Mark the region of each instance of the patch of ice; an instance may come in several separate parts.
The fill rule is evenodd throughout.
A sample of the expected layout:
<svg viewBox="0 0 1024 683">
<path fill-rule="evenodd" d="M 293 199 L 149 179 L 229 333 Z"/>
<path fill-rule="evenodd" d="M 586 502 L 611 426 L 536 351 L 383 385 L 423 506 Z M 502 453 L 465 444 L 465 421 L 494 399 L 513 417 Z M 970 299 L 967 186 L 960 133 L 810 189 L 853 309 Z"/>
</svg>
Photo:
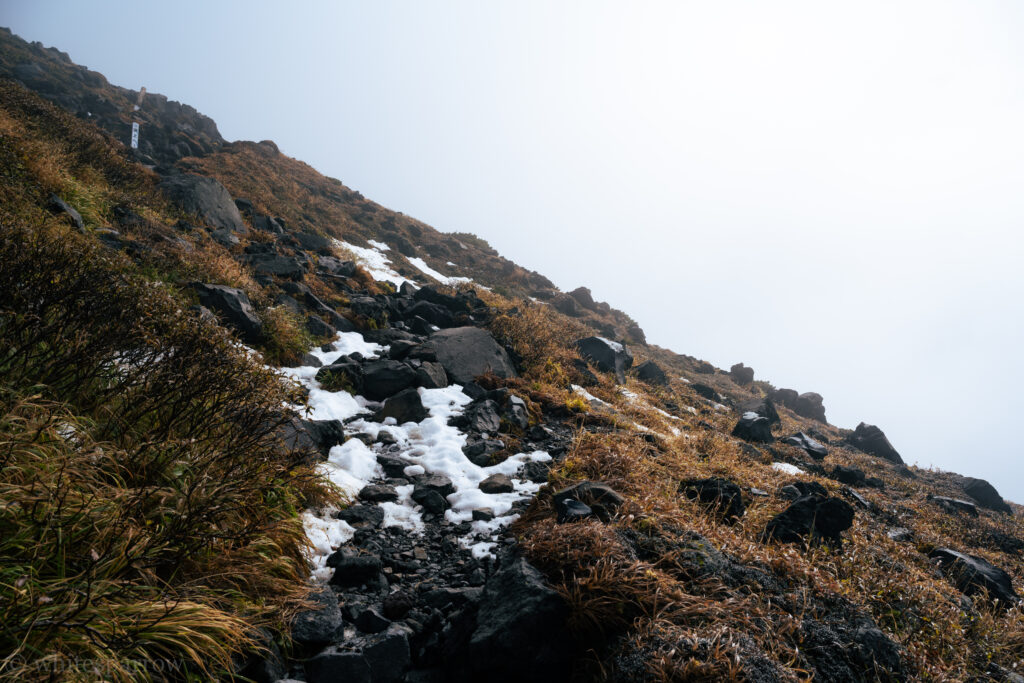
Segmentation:
<svg viewBox="0 0 1024 683">
<path fill-rule="evenodd" d="M 757 419 L 761 416 L 757 412 L 753 411 L 747 411 L 742 414 L 742 419 L 752 421 Z"/>
<path fill-rule="evenodd" d="M 799 475 L 806 474 L 806 472 L 797 466 L 788 463 L 780 462 L 773 462 L 772 467 L 773 469 L 792 475 Z"/>
<path fill-rule="evenodd" d="M 723 404 L 719 403 L 714 403 L 713 406 L 714 410 L 719 411 L 727 411 L 728 407 Z"/>
<path fill-rule="evenodd" d="M 471 278 L 466 277 L 446 276 L 430 267 L 422 258 L 416 257 L 407 257 L 408 262 L 424 273 L 441 283 L 450 286 L 454 286 L 460 283 L 465 283 L 472 282 Z"/>
<path fill-rule="evenodd" d="M 377 241 L 368 239 L 367 242 L 375 248 L 380 251 L 390 251 L 390 246 L 384 243 Z"/>
</svg>

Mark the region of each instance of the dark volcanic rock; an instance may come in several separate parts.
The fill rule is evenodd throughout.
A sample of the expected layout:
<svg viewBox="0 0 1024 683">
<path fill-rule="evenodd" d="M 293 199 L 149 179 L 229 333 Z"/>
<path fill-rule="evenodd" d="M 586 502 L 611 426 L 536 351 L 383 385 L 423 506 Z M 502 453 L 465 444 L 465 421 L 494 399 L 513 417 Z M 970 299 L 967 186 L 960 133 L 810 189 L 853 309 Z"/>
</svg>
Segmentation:
<svg viewBox="0 0 1024 683">
<path fill-rule="evenodd" d="M 514 489 L 513 483 L 510 477 L 501 473 L 496 473 L 489 476 L 480 482 L 479 487 L 481 491 L 488 494 L 507 493 L 511 493 Z"/>
<path fill-rule="evenodd" d="M 773 390 L 769 393 L 769 397 L 774 401 L 792 410 L 796 407 L 799 395 L 797 391 L 791 389 L 781 388 Z"/>
<path fill-rule="evenodd" d="M 638 379 L 653 385 L 668 385 L 668 378 L 664 371 L 653 361 L 647 361 L 637 366 L 635 371 Z"/>
<path fill-rule="evenodd" d="M 883 432 L 876 426 L 861 422 L 853 433 L 846 438 L 847 443 L 864 452 L 884 459 L 896 464 L 903 464 L 903 460 L 888 440 Z"/>
<path fill-rule="evenodd" d="M 280 436 L 286 448 L 293 450 L 313 450 L 319 452 L 323 457 L 327 457 L 331 448 L 344 442 L 345 438 L 343 424 L 337 420 L 307 420 L 295 417 L 280 428 Z"/>
<path fill-rule="evenodd" d="M 486 330 L 473 327 L 460 327 L 438 331 L 431 335 L 426 344 L 436 355 L 437 360 L 444 368 L 451 382 L 463 385 L 473 381 L 475 377 L 490 373 L 502 378 L 515 377 L 517 374 L 507 353 Z M 424 287 L 417 294 L 428 288 Z"/>
<path fill-rule="evenodd" d="M 382 568 L 381 557 L 368 554 L 360 555 L 343 548 L 329 556 L 326 565 L 335 569 L 330 584 L 342 586 L 356 586 L 369 582 L 379 576 Z"/>
<path fill-rule="evenodd" d="M 762 535 L 763 540 L 803 544 L 806 538 L 811 544 L 824 541 L 837 547 L 842 545 L 841 532 L 853 526 L 854 510 L 850 505 L 840 499 L 813 495 L 800 497 L 785 510 L 769 521 Z"/>
<path fill-rule="evenodd" d="M 417 385 L 425 388 L 442 388 L 448 386 L 448 379 L 447 374 L 441 364 L 434 362 L 424 361 L 416 369 L 416 381 Z"/>
<path fill-rule="evenodd" d="M 421 396 L 416 389 L 409 388 L 401 391 L 385 401 L 383 408 L 376 414 L 380 418 L 392 417 L 400 424 L 411 422 L 421 422 L 430 414 L 423 405 Z"/>
<path fill-rule="evenodd" d="M 345 681 L 345 683 L 373 683 L 369 665 L 361 652 L 339 650 L 336 646 L 323 651 L 304 663 L 304 670 L 308 683 L 333 683 L 337 681 Z"/>
<path fill-rule="evenodd" d="M 701 383 L 692 383 L 690 386 L 698 395 L 708 400 L 717 401 L 719 396 L 716 390 L 709 386 Z"/>
<path fill-rule="evenodd" d="M 362 393 L 363 381 L 363 372 L 362 365 L 353 358 L 343 356 L 330 365 L 319 368 L 315 376 L 316 381 L 329 390 L 337 390 L 343 388 L 357 394 Z"/>
<path fill-rule="evenodd" d="M 474 670 L 487 673 L 487 679 L 493 681 L 552 681 L 568 678 L 571 649 L 563 628 L 569 611 L 560 595 L 547 585 L 541 573 L 522 558 L 516 558 L 492 575 L 485 585 L 476 620 L 477 624 L 470 639 L 468 653 Z"/>
<path fill-rule="evenodd" d="M 792 409 L 800 416 L 826 423 L 825 410 L 822 396 L 813 392 L 807 392 L 799 395 Z"/>
<path fill-rule="evenodd" d="M 930 496 L 929 500 L 943 509 L 947 512 L 954 513 L 963 513 L 973 517 L 977 517 L 979 513 L 975 504 L 965 500 L 951 498 L 943 496 Z"/>
<path fill-rule="evenodd" d="M 295 257 L 272 253 L 246 254 L 245 260 L 255 273 L 270 275 L 292 280 L 301 280 L 305 274 L 306 270 L 302 263 Z"/>
<path fill-rule="evenodd" d="M 803 450 L 814 459 L 821 460 L 827 456 L 828 452 L 826 447 L 803 432 L 796 433 L 781 440 L 783 443 L 795 446 Z"/>
<path fill-rule="evenodd" d="M 589 310 L 597 310 L 596 303 L 589 288 L 581 287 L 567 293 L 581 306 Z"/>
<path fill-rule="evenodd" d="M 412 387 L 416 381 L 416 373 L 414 369 L 405 363 L 391 360 L 378 360 L 363 364 L 362 394 L 367 398 L 377 401 L 393 396 L 404 389 Z"/>
<path fill-rule="evenodd" d="M 611 518 L 624 502 L 623 497 L 606 484 L 598 482 L 583 481 L 554 493 L 553 502 L 557 506 L 561 500 L 572 498 L 581 502 L 590 507 L 598 517 L 605 521 Z"/>
<path fill-rule="evenodd" d="M 437 490 L 420 485 L 416 485 L 411 496 L 413 501 L 420 505 L 429 513 L 437 515 L 441 514 L 449 507 L 446 498 L 440 494 Z"/>
<path fill-rule="evenodd" d="M 372 484 L 364 486 L 359 492 L 357 497 L 361 500 L 373 503 L 386 502 L 393 502 L 397 500 L 398 495 L 395 489 L 391 486 L 379 484 Z"/>
<path fill-rule="evenodd" d="M 84 222 L 79 212 L 55 194 L 51 194 L 48 201 L 49 208 L 56 213 L 60 213 L 65 215 L 70 223 L 80 232 L 84 232 L 85 228 Z"/>
<path fill-rule="evenodd" d="M 763 443 L 770 443 L 775 441 L 770 429 L 771 422 L 769 418 L 760 415 L 751 411 L 743 414 L 741 418 L 737 423 L 732 431 L 732 435 L 748 441 Z"/>
<path fill-rule="evenodd" d="M 160 188 L 166 196 L 187 213 L 196 215 L 209 226 L 245 234 L 247 229 L 238 210 L 230 195 L 221 183 L 214 178 L 190 174 L 183 174 L 167 177 L 161 181 Z"/>
<path fill-rule="evenodd" d="M 292 624 L 292 636 L 296 642 L 306 645 L 324 645 L 330 643 L 334 639 L 335 635 L 343 624 L 343 618 L 338 603 L 338 599 L 332 590 L 325 588 L 311 594 L 309 599 L 316 604 L 312 609 L 301 612 L 296 616 Z"/>
<path fill-rule="evenodd" d="M 493 434 L 499 431 L 500 427 L 500 417 L 498 413 L 498 407 L 495 401 L 487 399 L 476 403 L 469 408 L 465 413 L 466 423 L 466 429 L 473 432 Z"/>
<path fill-rule="evenodd" d="M 729 372 L 730 376 L 736 384 L 743 386 L 752 384 L 754 379 L 754 370 L 751 368 L 746 366 L 742 363 L 732 365 Z"/>
<path fill-rule="evenodd" d="M 829 474 L 830 478 L 845 484 L 852 486 L 861 486 L 865 484 L 866 480 L 866 475 L 862 470 L 852 467 L 847 467 L 838 465 L 833 468 Z"/>
<path fill-rule="evenodd" d="M 781 424 L 781 419 L 771 399 L 765 397 L 750 400 L 745 402 L 741 405 L 741 411 L 745 413 L 748 412 L 753 412 L 763 417 L 768 418 L 771 424 Z"/>
<path fill-rule="evenodd" d="M 593 336 L 581 339 L 575 343 L 581 355 L 595 364 L 597 368 L 603 371 L 615 373 L 618 383 L 625 383 L 625 377 L 624 373 L 632 366 L 633 358 L 625 345 L 600 337 Z"/>
<path fill-rule="evenodd" d="M 558 524 L 569 523 L 583 520 L 592 516 L 593 512 L 591 508 L 583 503 L 573 498 L 564 498 L 557 501 L 555 505 Z"/>
<path fill-rule="evenodd" d="M 383 523 L 384 515 L 383 508 L 377 505 L 353 505 L 336 513 L 335 517 L 344 521 L 354 528 L 358 529 L 379 527 Z"/>
<path fill-rule="evenodd" d="M 928 556 L 937 561 L 944 574 L 966 595 L 974 595 L 984 590 L 988 592 L 990 597 L 998 599 L 1005 603 L 1014 604 L 1020 600 L 1013 588 L 1010 576 L 1004 571 L 981 558 L 958 552 L 948 548 L 936 548 Z"/>
<path fill-rule="evenodd" d="M 726 479 L 716 477 L 712 478 L 688 480 L 679 484 L 679 491 L 685 494 L 688 498 L 698 500 L 703 504 L 720 512 L 725 519 L 734 521 L 743 515 L 745 511 L 741 490 L 738 485 Z"/>
<path fill-rule="evenodd" d="M 192 283 L 192 287 L 197 291 L 201 305 L 219 314 L 226 323 L 238 331 L 242 340 L 249 344 L 259 344 L 263 339 L 263 325 L 245 292 L 239 289 L 220 285 L 197 283 Z"/>
<path fill-rule="evenodd" d="M 997 491 L 990 483 L 985 480 L 967 477 L 965 478 L 963 487 L 965 492 L 981 506 L 988 509 L 1009 514 L 1013 513 L 1012 509 L 1002 498 Z"/>
</svg>

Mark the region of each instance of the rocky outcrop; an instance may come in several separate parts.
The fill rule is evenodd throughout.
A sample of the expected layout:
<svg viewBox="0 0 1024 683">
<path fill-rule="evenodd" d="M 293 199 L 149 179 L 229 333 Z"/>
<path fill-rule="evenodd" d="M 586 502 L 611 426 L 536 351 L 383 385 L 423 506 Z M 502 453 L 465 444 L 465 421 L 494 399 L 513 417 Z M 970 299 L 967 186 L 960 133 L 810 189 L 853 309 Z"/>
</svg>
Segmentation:
<svg viewBox="0 0 1024 683">
<path fill-rule="evenodd" d="M 841 532 L 851 528 L 854 517 L 854 512 L 851 506 L 841 499 L 816 495 L 806 495 L 795 500 L 790 506 L 770 520 L 763 533 L 762 539 L 788 543 L 814 543 L 824 542 L 836 547 L 842 546 Z"/>
<path fill-rule="evenodd" d="M 935 548 L 929 555 L 939 566 L 942 571 L 960 591 L 967 595 L 975 595 L 983 591 L 987 592 L 989 597 L 997 599 L 1006 605 L 1016 604 L 1020 600 L 1013 588 L 1010 576 L 1003 570 L 993 565 L 982 558 L 960 552 L 947 548 Z"/>
<path fill-rule="evenodd" d="M 798 415 L 824 423 L 827 423 L 823 401 L 823 397 L 819 394 L 812 392 L 806 392 L 798 396 L 792 408 Z"/>
<path fill-rule="evenodd" d="M 602 337 L 593 336 L 577 340 L 575 344 L 582 357 L 592 362 L 601 371 L 614 373 L 619 383 L 625 383 L 625 371 L 632 367 L 633 357 L 625 345 Z"/>
<path fill-rule="evenodd" d="M 995 488 L 986 480 L 967 477 L 963 479 L 963 488 L 965 493 L 973 499 L 981 506 L 988 509 L 1008 514 L 1013 514 L 1013 510 L 1003 499 Z"/>
<path fill-rule="evenodd" d="M 746 366 L 742 363 L 738 363 L 731 366 L 729 373 L 734 382 L 739 385 L 744 386 L 752 384 L 754 379 L 754 370 L 751 368 Z"/>
<path fill-rule="evenodd" d="M 201 305 L 218 314 L 226 324 L 236 330 L 243 341 L 249 344 L 259 344 L 263 339 L 263 324 L 245 292 L 239 289 L 221 285 L 193 283 L 192 286 L 198 294 Z"/>
<path fill-rule="evenodd" d="M 164 194 L 182 209 L 186 213 L 195 216 L 212 228 L 223 229 L 242 234 L 247 232 L 246 226 L 231 196 L 221 183 L 213 178 L 190 174 L 179 174 L 164 178 L 159 185 Z"/>
<path fill-rule="evenodd" d="M 747 441 L 762 443 L 770 443 L 774 441 L 774 437 L 771 432 L 771 422 L 769 418 L 762 416 L 755 412 L 750 411 L 744 413 L 732 430 L 732 435 Z"/>
<path fill-rule="evenodd" d="M 853 433 L 845 439 L 848 444 L 866 453 L 879 457 L 895 464 L 903 464 L 903 460 L 882 431 L 876 426 L 861 422 Z"/>
<path fill-rule="evenodd" d="M 782 439 L 782 443 L 794 446 L 801 449 L 806 453 L 816 460 L 822 460 L 827 456 L 828 452 L 827 448 L 822 444 L 809 436 L 803 432 L 798 432 Z"/>
<path fill-rule="evenodd" d="M 492 374 L 498 377 L 516 377 L 517 373 L 507 353 L 486 330 L 474 327 L 461 327 L 434 332 L 425 344 L 434 354 L 438 363 L 443 367 L 452 383 L 465 384 L 484 374 Z"/>
</svg>

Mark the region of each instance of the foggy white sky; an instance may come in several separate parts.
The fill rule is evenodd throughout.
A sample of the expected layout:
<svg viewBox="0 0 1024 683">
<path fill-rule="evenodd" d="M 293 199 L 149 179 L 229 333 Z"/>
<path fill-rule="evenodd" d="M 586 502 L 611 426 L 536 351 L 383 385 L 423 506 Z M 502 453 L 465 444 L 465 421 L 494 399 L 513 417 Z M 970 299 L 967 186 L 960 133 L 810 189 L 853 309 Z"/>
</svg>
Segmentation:
<svg viewBox="0 0 1024 683">
<path fill-rule="evenodd" d="M 822 393 L 831 423 L 851 428 L 862 420 L 880 425 L 907 461 L 987 478 L 1007 497 L 1024 503 L 1024 465 L 1020 446 L 1024 277 L 1024 192 L 1024 4 L 1009 2 L 723 2 L 705 3 L 395 2 L 307 4 L 285 10 L 269 3 L 0 1 L 0 23 L 25 38 L 58 47 L 119 85 L 164 93 L 214 117 L 226 139 L 274 139 L 283 150 L 381 203 L 447 231 L 474 231 L 508 257 L 570 289 L 582 284 L 638 320 L 652 342 L 727 367 L 742 360 L 775 385 Z"/>
</svg>

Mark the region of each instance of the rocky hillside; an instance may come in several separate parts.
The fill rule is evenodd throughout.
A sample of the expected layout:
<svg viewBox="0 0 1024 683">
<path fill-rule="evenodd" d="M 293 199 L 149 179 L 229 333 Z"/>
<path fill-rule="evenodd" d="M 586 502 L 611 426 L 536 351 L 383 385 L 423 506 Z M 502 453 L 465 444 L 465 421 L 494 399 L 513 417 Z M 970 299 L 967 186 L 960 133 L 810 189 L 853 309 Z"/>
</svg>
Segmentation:
<svg viewBox="0 0 1024 683">
<path fill-rule="evenodd" d="M 1024 680 L 1024 619 L 1018 593 L 1024 582 L 1021 512 L 984 480 L 909 467 L 876 425 L 830 426 L 821 395 L 774 387 L 741 363 L 728 370 L 648 344 L 635 321 L 580 289 L 559 293 L 547 279 L 506 260 L 473 234 L 447 234 L 383 207 L 280 152 L 272 141 L 225 143 L 211 120 L 165 97 L 120 89 L 56 51 L 7 34 L 0 36 L 0 193 L 4 437 L 7 450 L 0 499 L 0 609 L 5 621 L 0 676 L 15 680 L 229 679 L 262 681 L 661 680 L 815 681 Z M 125 147 L 133 116 L 142 123 L 139 150 Z"/>
</svg>

